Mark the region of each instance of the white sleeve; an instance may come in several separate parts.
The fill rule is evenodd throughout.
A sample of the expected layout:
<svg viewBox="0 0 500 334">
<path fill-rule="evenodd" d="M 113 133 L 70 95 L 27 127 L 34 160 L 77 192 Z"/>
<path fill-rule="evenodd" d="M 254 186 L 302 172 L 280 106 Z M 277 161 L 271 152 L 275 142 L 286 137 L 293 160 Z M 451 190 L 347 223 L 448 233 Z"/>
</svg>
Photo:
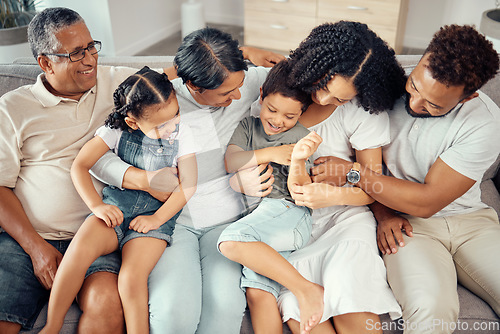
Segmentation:
<svg viewBox="0 0 500 334">
<path fill-rule="evenodd" d="M 185 124 L 181 122 L 179 125 L 179 151 L 178 156 L 180 157 L 184 155 L 196 153 L 198 150 L 194 137 L 193 133 L 189 125 Z"/>
<path fill-rule="evenodd" d="M 390 127 L 389 118 L 386 112 L 381 112 L 377 114 L 371 114 L 362 107 L 357 105 L 357 103 L 352 103 L 344 112 L 344 122 L 352 147 L 357 151 L 376 148 L 386 145 L 390 142 Z"/>
<path fill-rule="evenodd" d="M 96 130 L 96 132 L 95 136 L 99 136 L 105 142 L 108 147 L 116 153 L 117 151 L 119 142 L 123 131 L 119 129 L 112 129 L 106 126 L 102 126 Z"/>
</svg>

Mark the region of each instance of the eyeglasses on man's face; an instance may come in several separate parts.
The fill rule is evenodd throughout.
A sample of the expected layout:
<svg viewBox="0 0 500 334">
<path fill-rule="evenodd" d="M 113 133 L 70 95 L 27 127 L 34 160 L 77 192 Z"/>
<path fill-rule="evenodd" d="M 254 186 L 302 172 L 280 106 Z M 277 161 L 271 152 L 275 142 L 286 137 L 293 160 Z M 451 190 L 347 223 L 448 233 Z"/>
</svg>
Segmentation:
<svg viewBox="0 0 500 334">
<path fill-rule="evenodd" d="M 94 41 L 90 43 L 89 44 L 86 48 L 79 49 L 74 51 L 73 52 L 64 54 L 54 53 L 53 54 L 47 53 L 42 54 L 42 55 L 49 56 L 49 55 L 68 58 L 72 62 L 76 62 L 82 60 L 85 56 L 85 52 L 87 51 L 92 55 L 97 54 L 101 49 L 101 44 L 103 44 L 99 41 Z"/>
</svg>

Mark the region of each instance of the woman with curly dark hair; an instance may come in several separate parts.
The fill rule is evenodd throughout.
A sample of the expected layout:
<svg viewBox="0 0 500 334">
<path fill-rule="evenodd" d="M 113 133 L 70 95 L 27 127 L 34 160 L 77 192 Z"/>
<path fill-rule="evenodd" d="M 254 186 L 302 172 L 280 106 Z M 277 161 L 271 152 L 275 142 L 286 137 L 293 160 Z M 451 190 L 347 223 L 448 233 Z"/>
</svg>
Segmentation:
<svg viewBox="0 0 500 334">
<path fill-rule="evenodd" d="M 374 170 L 381 171 L 382 159 L 382 146 L 390 142 L 389 121 L 386 110 L 392 109 L 396 100 L 403 95 L 405 83 L 404 71 L 396 60 L 394 51 L 380 38 L 363 23 L 342 21 L 319 25 L 310 34 L 290 56 L 291 73 L 289 78 L 297 86 L 310 93 L 314 103 L 302 114 L 300 121 L 303 125 L 316 132 L 324 139 L 314 155 L 316 165 L 312 170 L 311 184 L 293 187 L 291 191 L 297 204 L 313 208 L 313 233 L 309 245 L 291 254 L 289 261 L 304 277 L 324 287 L 324 309 L 319 325 L 312 329 L 311 333 L 382 333 L 379 314 L 389 313 L 393 319 L 401 317 L 401 310 L 386 280 L 386 269 L 377 249 L 376 234 L 376 222 L 368 206 L 374 200 L 353 184 L 359 181 L 355 163 L 349 179 L 352 185 L 341 187 L 334 186 L 335 181 L 329 178 L 328 169 L 334 167 L 329 161 L 329 155 L 368 165 Z M 283 319 L 294 333 L 300 333 L 300 312 L 296 298 L 289 290 L 283 289 L 278 300 Z M 305 323 L 305 331 L 311 330 Z"/>
</svg>

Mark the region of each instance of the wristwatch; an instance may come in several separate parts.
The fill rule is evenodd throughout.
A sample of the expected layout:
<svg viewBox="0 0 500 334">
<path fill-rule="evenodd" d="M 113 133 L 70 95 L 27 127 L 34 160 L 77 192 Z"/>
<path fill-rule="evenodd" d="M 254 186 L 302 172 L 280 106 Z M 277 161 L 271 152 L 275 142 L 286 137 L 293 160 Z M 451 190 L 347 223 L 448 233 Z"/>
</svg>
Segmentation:
<svg viewBox="0 0 500 334">
<path fill-rule="evenodd" d="M 352 167 L 348 173 L 346 174 L 346 178 L 348 183 L 353 185 L 357 184 L 360 180 L 361 175 L 360 174 L 360 165 L 358 162 L 354 162 Z"/>
</svg>

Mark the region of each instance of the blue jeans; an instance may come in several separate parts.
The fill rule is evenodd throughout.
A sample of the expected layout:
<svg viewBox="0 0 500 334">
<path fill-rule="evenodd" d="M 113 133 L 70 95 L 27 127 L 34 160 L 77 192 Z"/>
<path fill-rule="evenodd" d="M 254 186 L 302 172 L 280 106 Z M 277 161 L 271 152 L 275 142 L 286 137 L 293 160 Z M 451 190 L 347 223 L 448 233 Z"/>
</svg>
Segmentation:
<svg viewBox="0 0 500 334">
<path fill-rule="evenodd" d="M 261 202 L 256 209 L 246 216 L 233 223 L 224 230 L 220 236 L 217 244 L 226 241 L 251 242 L 262 242 L 270 246 L 278 252 L 286 259 L 290 255 L 292 251 L 299 249 L 306 245 L 310 238 L 312 227 L 312 220 L 310 211 L 307 207 L 298 206 L 291 202 L 284 199 L 263 198 Z M 257 288 L 272 293 L 276 298 L 281 288 L 280 284 L 249 269 L 244 267 L 242 272 L 241 289 L 252 288 Z"/>
<path fill-rule="evenodd" d="M 241 265 L 227 259 L 217 251 L 216 244 L 220 234 L 229 224 L 225 224 L 216 227 L 198 230 L 182 225 L 177 225 L 174 232 L 172 244 L 166 250 L 149 276 L 149 286 L 150 332 L 154 334 L 173 333 L 184 334 L 234 334 L 240 332 L 241 322 L 246 306 L 246 300 L 243 292 L 240 288 Z"/>
<path fill-rule="evenodd" d="M 39 313 L 48 300 L 50 291 L 45 289 L 39 282 L 35 275 L 31 259 L 18 243 L 6 233 L 4 232 L 0 234 L 0 320 L 21 324 L 24 329 L 31 329 Z M 121 257 L 118 251 L 113 253 L 99 257 L 90 267 L 87 271 L 86 277 L 94 273 L 103 271 L 118 274 L 121 263 Z M 64 255 L 67 248 L 71 240 L 63 240 L 59 241 L 49 240 L 45 240 L 49 243 Z"/>
</svg>

